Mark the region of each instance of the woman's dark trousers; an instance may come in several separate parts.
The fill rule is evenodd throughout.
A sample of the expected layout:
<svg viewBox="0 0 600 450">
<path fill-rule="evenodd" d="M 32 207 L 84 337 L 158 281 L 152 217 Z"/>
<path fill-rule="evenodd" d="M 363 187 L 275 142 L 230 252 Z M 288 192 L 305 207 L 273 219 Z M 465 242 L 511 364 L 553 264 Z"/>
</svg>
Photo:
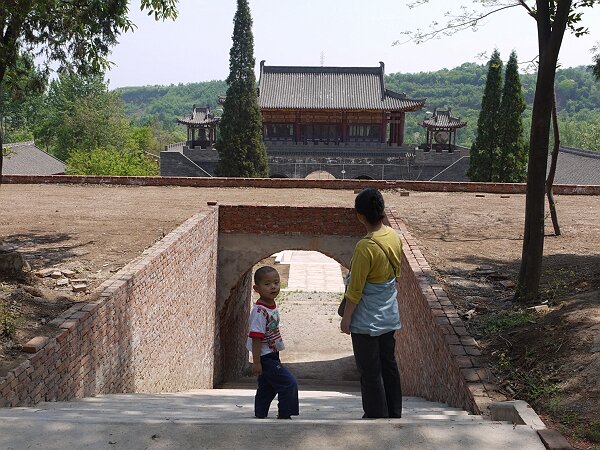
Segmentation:
<svg viewBox="0 0 600 450">
<path fill-rule="evenodd" d="M 374 336 L 352 333 L 352 343 L 357 367 L 361 377 L 361 389 L 364 418 L 400 418 L 402 409 L 402 395 L 398 368 L 395 357 L 395 345 L 394 330 L 379 336 Z"/>
<path fill-rule="evenodd" d="M 270 405 L 275 396 L 278 395 L 278 417 L 283 418 L 289 418 L 290 416 L 299 414 L 299 409 L 298 388 L 296 379 L 286 367 L 280 362 L 279 353 L 274 352 L 261 356 L 262 374 L 258 376 L 258 387 L 255 398 L 255 416 L 261 418 L 267 417 Z"/>
</svg>

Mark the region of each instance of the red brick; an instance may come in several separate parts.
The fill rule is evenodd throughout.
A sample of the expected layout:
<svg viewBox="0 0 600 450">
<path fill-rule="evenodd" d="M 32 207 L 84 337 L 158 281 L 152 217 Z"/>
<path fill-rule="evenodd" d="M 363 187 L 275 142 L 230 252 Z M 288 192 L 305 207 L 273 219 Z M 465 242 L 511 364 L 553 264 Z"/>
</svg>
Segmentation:
<svg viewBox="0 0 600 450">
<path fill-rule="evenodd" d="M 465 324 L 464 323 L 460 318 L 449 318 L 450 323 L 455 327 L 464 327 Z"/>
<path fill-rule="evenodd" d="M 473 396 L 486 396 L 486 392 L 484 387 L 482 383 L 478 382 L 474 382 L 472 383 L 468 383 L 467 386 L 469 390 Z"/>
<path fill-rule="evenodd" d="M 78 322 L 75 320 L 68 320 L 64 322 L 63 322 L 60 327 L 63 329 L 69 330 L 73 330 L 77 326 Z"/>
<path fill-rule="evenodd" d="M 480 350 L 478 348 L 470 346 L 464 346 L 465 351 L 467 354 L 468 355 L 475 356 L 479 356 L 482 354 Z"/>
<path fill-rule="evenodd" d="M 462 337 L 469 336 L 469 335 L 465 327 L 453 327 L 456 334 Z"/>
<path fill-rule="evenodd" d="M 453 334 L 447 334 L 449 335 L 445 335 L 444 338 L 447 344 L 453 344 L 455 345 L 460 344 L 460 340 L 459 340 L 458 336 L 457 336 Z"/>
<path fill-rule="evenodd" d="M 457 356 L 456 355 L 455 360 L 460 368 L 469 368 L 473 366 L 471 360 L 468 356 Z"/>
<path fill-rule="evenodd" d="M 475 346 L 477 347 L 478 345 L 475 339 L 470 336 L 465 336 L 467 337 L 461 337 L 461 342 L 463 345 L 470 346 Z"/>
<path fill-rule="evenodd" d="M 481 381 L 478 374 L 477 369 L 469 368 L 461 368 L 460 371 L 465 380 L 469 382 L 477 382 Z"/>
<path fill-rule="evenodd" d="M 466 353 L 462 345 L 450 345 L 449 348 L 452 355 L 460 356 L 464 356 L 467 354 Z"/>
<path fill-rule="evenodd" d="M 434 317 L 434 322 L 439 325 L 448 325 L 450 324 L 449 320 L 445 317 Z"/>
<path fill-rule="evenodd" d="M 29 341 L 22 347 L 22 351 L 28 353 L 36 353 L 41 349 L 49 342 L 50 338 L 42 336 L 37 336 Z"/>
</svg>

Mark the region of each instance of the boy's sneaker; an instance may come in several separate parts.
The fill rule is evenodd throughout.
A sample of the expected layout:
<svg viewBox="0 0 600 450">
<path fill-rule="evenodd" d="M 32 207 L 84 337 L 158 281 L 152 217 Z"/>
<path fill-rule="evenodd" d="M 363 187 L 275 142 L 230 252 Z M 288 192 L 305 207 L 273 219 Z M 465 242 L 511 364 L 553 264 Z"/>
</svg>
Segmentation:
<svg viewBox="0 0 600 450">
<path fill-rule="evenodd" d="M 282 416 L 278 415 L 277 418 L 278 419 L 285 419 L 290 420 L 293 418 L 290 416 Z"/>
</svg>

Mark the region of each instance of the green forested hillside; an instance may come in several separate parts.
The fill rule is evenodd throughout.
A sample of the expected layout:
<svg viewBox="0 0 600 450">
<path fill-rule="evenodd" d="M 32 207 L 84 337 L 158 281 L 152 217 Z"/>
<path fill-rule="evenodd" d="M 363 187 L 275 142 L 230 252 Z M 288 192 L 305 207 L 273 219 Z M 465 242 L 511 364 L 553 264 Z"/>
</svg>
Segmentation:
<svg viewBox="0 0 600 450">
<path fill-rule="evenodd" d="M 214 110 L 218 105 L 218 95 L 225 95 L 227 87 L 224 81 L 211 81 L 205 82 L 164 86 L 129 87 L 117 89 L 125 104 L 126 113 L 135 120 L 143 123 L 157 119 L 164 122 L 173 123 L 176 117 L 191 113 L 192 105 L 203 106 L 209 105 Z"/>
<path fill-rule="evenodd" d="M 464 145 L 470 145 L 473 141 L 487 70 L 485 66 L 471 63 L 466 63 L 451 70 L 445 69 L 434 72 L 407 74 L 398 73 L 387 75 L 386 84 L 389 89 L 405 93 L 411 98 L 427 98 L 426 111 L 433 111 L 435 107 L 443 109 L 451 107 L 454 115 L 459 116 L 468 122 L 468 126 L 459 131 L 458 141 Z M 564 145 L 589 148 L 595 143 L 595 149 L 600 150 L 600 82 L 595 80 L 588 68 L 584 67 L 558 69 L 556 80 L 557 103 L 562 127 L 564 126 L 562 140 Z M 524 114 L 525 131 L 529 129 L 531 109 L 535 87 L 535 74 L 521 74 L 521 80 L 528 108 Z M 418 124 L 425 114 L 414 113 L 407 115 L 406 137 L 408 142 L 420 142 L 424 135 L 423 130 Z M 583 135 L 573 129 L 581 131 L 586 130 Z"/>
<path fill-rule="evenodd" d="M 407 114 L 406 143 L 418 143 L 424 140 L 423 128 L 418 125 L 426 113 L 434 109 L 451 107 L 454 115 L 459 116 L 468 122 L 467 127 L 459 131 L 458 140 L 460 144 L 469 146 L 473 141 L 487 70 L 485 65 L 466 63 L 458 67 L 431 72 L 411 73 L 394 73 L 386 76 L 386 86 L 390 89 L 405 93 L 412 98 L 427 98 L 426 109 L 420 112 Z M 600 150 L 600 83 L 593 78 L 590 68 L 582 67 L 558 69 L 556 81 L 557 102 L 561 121 L 562 143 L 569 146 Z M 176 117 L 190 112 L 193 104 L 217 107 L 217 97 L 226 93 L 225 81 L 206 82 L 165 86 L 128 87 L 119 89 L 125 104 L 127 114 L 136 122 L 143 124 L 158 120 L 167 128 L 172 129 Z M 528 108 L 524 114 L 524 125 L 527 134 L 529 129 L 531 108 L 535 86 L 535 74 L 522 74 L 521 79 Z"/>
</svg>

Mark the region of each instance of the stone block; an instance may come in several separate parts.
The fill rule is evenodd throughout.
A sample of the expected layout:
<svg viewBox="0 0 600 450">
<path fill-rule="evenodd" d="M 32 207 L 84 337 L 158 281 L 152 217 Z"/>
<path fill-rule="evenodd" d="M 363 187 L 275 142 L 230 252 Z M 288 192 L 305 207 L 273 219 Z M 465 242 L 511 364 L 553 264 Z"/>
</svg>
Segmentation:
<svg viewBox="0 0 600 450">
<path fill-rule="evenodd" d="M 554 430 L 548 429 L 536 430 L 539 436 L 545 446 L 548 450 L 572 450 L 573 448 L 563 436 L 558 432 Z"/>
<path fill-rule="evenodd" d="M 74 283 L 72 286 L 72 291 L 75 292 L 85 292 L 87 289 L 87 284 L 83 283 Z"/>
</svg>

